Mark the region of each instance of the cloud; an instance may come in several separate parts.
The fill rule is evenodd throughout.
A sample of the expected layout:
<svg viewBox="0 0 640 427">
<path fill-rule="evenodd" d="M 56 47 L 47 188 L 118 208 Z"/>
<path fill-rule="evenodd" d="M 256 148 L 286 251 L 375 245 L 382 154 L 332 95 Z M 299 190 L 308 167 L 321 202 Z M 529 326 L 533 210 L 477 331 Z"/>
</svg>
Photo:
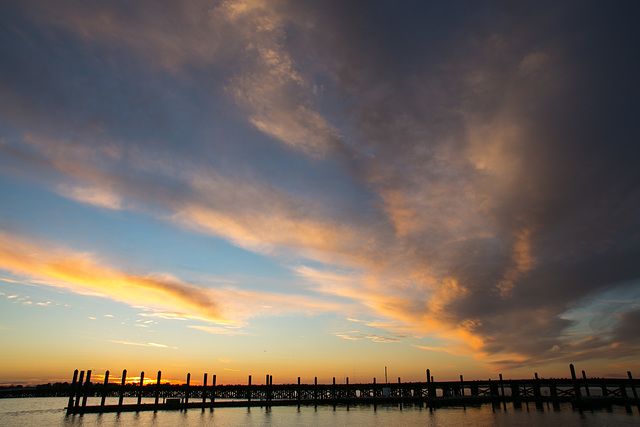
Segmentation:
<svg viewBox="0 0 640 427">
<path fill-rule="evenodd" d="M 449 354 L 456 356 L 465 356 L 466 354 L 464 351 L 460 352 L 454 350 L 448 347 L 434 347 L 430 346 L 412 345 L 412 346 L 420 349 L 425 350 L 436 352 L 441 352 Z"/>
<path fill-rule="evenodd" d="M 294 15 L 285 16 L 286 5 L 271 2 L 235 0 L 213 3 L 202 1 L 160 6 L 153 2 L 138 2 L 135 7 L 123 7 L 117 4 L 89 5 L 78 6 L 69 1 L 62 1 L 54 8 L 41 1 L 28 1 L 23 5 L 28 17 L 36 22 L 72 32 L 77 38 L 97 51 L 105 51 L 115 54 L 125 49 L 155 68 L 165 69 L 176 75 L 188 74 L 192 67 L 215 69 L 217 73 L 227 77 L 225 90 L 247 113 L 247 119 L 256 129 L 294 149 L 298 149 L 314 157 L 321 157 L 341 147 L 341 138 L 336 128 L 330 124 L 319 110 L 317 97 L 312 95 L 314 86 L 297 66 L 285 46 L 287 42 L 286 29 Z"/>
<path fill-rule="evenodd" d="M 121 209 L 121 202 L 118 196 L 114 193 L 106 192 L 101 188 L 91 187 L 75 187 L 71 188 L 63 185 L 59 187 L 59 193 L 65 197 L 84 203 L 113 210 L 117 210 Z"/>
<path fill-rule="evenodd" d="M 272 294 L 225 287 L 212 288 L 193 285 L 166 274 L 158 274 L 146 276 L 132 275 L 105 265 L 95 256 L 85 253 L 75 253 L 63 248 L 55 247 L 44 242 L 34 242 L 6 233 L 0 233 L 0 267 L 15 274 L 45 279 L 42 284 L 65 289 L 82 294 L 108 298 L 150 311 L 140 315 L 170 319 L 194 319 L 222 325 L 241 324 L 246 318 L 261 315 L 275 315 L 285 312 L 312 313 L 336 309 L 336 305 L 296 295 Z M 216 328 L 190 326 L 195 328 L 213 332 Z M 271 308 L 264 308 L 266 302 Z"/>
<path fill-rule="evenodd" d="M 226 10 L 230 22 L 245 30 L 237 33 L 239 39 L 245 46 L 245 53 L 249 60 L 241 74 L 231 79 L 227 89 L 238 103 L 248 112 L 248 121 L 262 132 L 292 147 L 319 158 L 340 147 L 341 138 L 338 132 L 323 116 L 316 108 L 317 101 L 310 90 L 312 85 L 296 65 L 285 47 L 287 22 L 274 4 L 260 1 L 231 1 L 224 4 L 222 10 Z"/>
<path fill-rule="evenodd" d="M 372 342 L 383 343 L 397 342 L 401 342 L 401 340 L 397 338 L 393 337 L 381 336 L 374 334 L 367 334 L 356 330 L 356 331 L 334 333 L 332 334 L 336 336 L 345 340 L 358 341 L 365 339 L 371 340 Z"/>
<path fill-rule="evenodd" d="M 361 226 L 349 218 L 338 215 L 314 197 L 284 190 L 263 180 L 223 175 L 217 170 L 194 161 L 168 159 L 169 155 L 141 148 L 126 154 L 127 161 L 122 160 L 120 155 L 113 157 L 68 140 L 59 140 L 31 133 L 24 140 L 32 151 L 28 167 L 33 167 L 36 162 L 40 168 L 61 173 L 53 180 L 63 181 L 54 187 L 58 194 L 78 202 L 114 210 L 128 209 L 153 215 L 163 220 L 203 233 L 224 238 L 243 248 L 264 253 L 271 253 L 289 249 L 298 252 L 306 258 L 329 262 L 334 262 L 346 256 L 360 256 L 355 251 L 361 244 Z M 107 145 L 117 152 L 128 151 L 124 148 L 107 140 Z M 127 173 L 119 172 L 126 167 Z"/>
<path fill-rule="evenodd" d="M 246 335 L 246 332 L 236 329 L 227 328 L 216 326 L 189 325 L 186 327 L 199 330 L 212 334 L 217 335 Z M 224 363 L 226 362 L 221 362 Z"/>
<path fill-rule="evenodd" d="M 190 184 L 193 196 L 177 205 L 171 220 L 198 231 L 225 238 L 244 248 L 260 252 L 269 252 L 275 248 L 291 248 L 302 252 L 306 257 L 325 259 L 333 253 L 345 253 L 344 245 L 354 244 L 350 240 L 356 239 L 354 231 L 346 224 L 315 214 L 324 210 L 321 206 L 317 206 L 314 200 L 292 195 L 264 183 L 228 180 L 212 171 L 204 171 L 193 178 Z"/>
<path fill-rule="evenodd" d="M 158 348 L 177 349 L 177 347 L 170 347 L 166 345 L 162 344 L 152 343 L 140 343 L 125 341 L 112 340 L 108 342 L 110 342 L 118 344 L 136 346 Z"/>
<path fill-rule="evenodd" d="M 156 66 L 175 68 L 182 66 L 186 60 L 193 61 L 196 57 L 200 62 L 208 61 L 218 53 L 224 32 L 219 33 L 217 37 L 211 37 L 222 29 L 217 26 L 225 23 L 216 17 L 216 8 L 205 2 L 196 2 L 188 4 L 178 3 L 168 5 L 140 2 L 133 6 L 125 6 L 115 3 L 96 6 L 95 4 L 76 5 L 70 1 L 61 1 L 56 8 L 41 1 L 27 1 L 25 5 L 31 17 L 39 22 L 63 28 L 74 32 L 76 36 L 88 42 L 110 45 L 114 47 L 125 46 L 134 50 Z M 182 23 L 186 20 L 192 23 L 186 28 Z M 167 31 L 168 27 L 172 30 L 170 36 Z"/>
<path fill-rule="evenodd" d="M 167 275 L 161 275 L 145 277 L 130 275 L 103 265 L 90 254 L 76 253 L 42 244 L 37 244 L 3 233 L 0 237 L 0 264 L 2 268 L 18 274 L 32 276 L 57 281 L 51 285 L 68 289 L 73 291 L 86 292 L 98 296 L 107 297 L 130 304 L 141 303 L 152 304 L 160 308 L 167 307 L 167 299 L 172 300 L 170 306 L 196 312 L 212 321 L 225 321 L 218 313 L 217 304 L 205 290 L 196 286 L 187 284 Z"/>
</svg>

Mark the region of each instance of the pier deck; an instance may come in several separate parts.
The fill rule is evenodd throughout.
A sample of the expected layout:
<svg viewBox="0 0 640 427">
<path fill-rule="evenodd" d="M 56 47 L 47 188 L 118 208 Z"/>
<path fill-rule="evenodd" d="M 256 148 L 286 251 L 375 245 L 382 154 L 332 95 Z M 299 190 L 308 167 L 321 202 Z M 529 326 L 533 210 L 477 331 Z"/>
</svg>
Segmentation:
<svg viewBox="0 0 640 427">
<path fill-rule="evenodd" d="M 628 371 L 626 378 L 587 378 L 583 370 L 581 379 L 576 376 L 571 364 L 571 378 L 541 378 L 536 374 L 531 379 L 503 379 L 501 374 L 497 380 L 465 380 L 460 375 L 460 381 L 434 381 L 427 369 L 426 382 L 402 382 L 376 383 L 375 378 L 372 383 L 350 384 L 348 377 L 345 384 L 336 384 L 335 377 L 332 384 L 318 384 L 317 377 L 313 384 L 302 384 L 299 377 L 297 384 L 273 384 L 273 378 L 267 374 L 264 384 L 252 384 L 250 375 L 247 384 L 237 385 L 216 385 L 216 375 L 212 376 L 212 384 L 207 384 L 207 373 L 201 385 L 191 385 L 189 373 L 186 383 L 180 385 L 162 384 L 160 371 L 154 384 L 143 384 L 144 372 L 140 375 L 139 384 L 126 384 L 126 369 L 123 373 L 119 384 L 109 382 L 109 371 L 105 373 L 103 384 L 95 384 L 90 381 L 91 371 L 84 372 L 76 370 L 70 388 L 67 414 L 183 409 L 196 408 L 241 407 L 299 405 L 402 404 L 415 404 L 433 407 L 452 405 L 470 405 L 488 403 L 512 402 L 517 405 L 523 402 L 548 403 L 558 405 L 562 402 L 571 402 L 575 408 L 607 407 L 613 405 L 624 405 L 630 410 L 631 406 L 640 407 L 637 391 L 640 384 Z M 90 398 L 100 398 L 100 405 L 88 405 L 86 400 Z M 107 404 L 107 398 L 111 400 L 118 399 L 118 404 Z M 142 398 L 153 399 L 153 403 L 143 403 Z M 136 397 L 136 403 L 129 403 L 132 399 Z"/>
</svg>

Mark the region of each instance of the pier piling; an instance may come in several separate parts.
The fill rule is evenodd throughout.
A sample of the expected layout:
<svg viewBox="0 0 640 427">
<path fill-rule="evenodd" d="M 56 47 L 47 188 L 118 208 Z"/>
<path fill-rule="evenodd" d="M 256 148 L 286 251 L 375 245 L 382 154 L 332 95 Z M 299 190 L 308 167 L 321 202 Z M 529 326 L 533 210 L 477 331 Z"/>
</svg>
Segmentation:
<svg viewBox="0 0 640 427">
<path fill-rule="evenodd" d="M 109 370 L 108 369 L 105 373 L 103 387 L 102 391 L 101 406 L 104 406 L 108 392 L 108 390 Z"/>
<path fill-rule="evenodd" d="M 142 371 L 140 375 L 139 387 L 138 392 L 137 400 L 137 404 L 140 405 L 142 400 L 142 396 L 144 381 L 143 383 L 144 377 L 144 371 Z"/>
<path fill-rule="evenodd" d="M 74 401 L 74 392 L 76 383 L 78 376 L 78 372 L 77 368 L 74 372 L 72 381 L 69 394 L 69 398 L 67 408 L 67 415 L 68 415 L 73 412 L 72 407 L 73 409 Z"/>
<path fill-rule="evenodd" d="M 121 385 L 119 391 L 119 397 L 118 406 L 122 406 L 123 404 L 124 395 L 124 391 L 126 383 L 126 379 L 127 369 L 123 370 L 121 381 Z"/>
</svg>

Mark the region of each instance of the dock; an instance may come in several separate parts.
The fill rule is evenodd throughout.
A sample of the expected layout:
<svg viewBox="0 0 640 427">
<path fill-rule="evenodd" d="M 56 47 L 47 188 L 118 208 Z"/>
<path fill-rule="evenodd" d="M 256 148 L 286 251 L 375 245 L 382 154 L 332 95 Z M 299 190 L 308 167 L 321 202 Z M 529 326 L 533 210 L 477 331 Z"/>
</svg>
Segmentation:
<svg viewBox="0 0 640 427">
<path fill-rule="evenodd" d="M 575 409 L 588 409 L 624 405 L 630 412 L 634 406 L 640 411 L 640 401 L 638 397 L 639 382 L 628 370 L 626 377 L 614 378 L 587 378 L 584 370 L 579 378 L 575 372 L 574 365 L 570 365 L 571 378 L 542 378 L 536 373 L 529 379 L 504 379 L 501 373 L 497 379 L 479 380 L 465 380 L 461 374 L 459 381 L 435 381 L 428 368 L 424 382 L 402 382 L 401 377 L 395 382 L 376 382 L 375 377 L 371 383 L 349 383 L 349 378 L 343 383 L 337 385 L 335 376 L 331 384 L 318 384 L 317 376 L 312 384 L 302 384 L 299 376 L 296 384 L 273 384 L 273 376 L 266 374 L 264 384 L 253 384 L 250 375 L 246 384 L 226 385 L 216 385 L 216 375 L 212 375 L 210 384 L 206 372 L 201 385 L 191 385 L 191 375 L 187 374 L 186 383 L 178 385 L 162 383 L 160 370 L 154 383 L 144 384 L 145 372 L 141 372 L 138 384 L 126 383 L 127 371 L 123 371 L 119 383 L 109 382 L 109 371 L 105 372 L 104 381 L 100 383 L 91 383 L 92 370 L 74 372 L 69 391 L 67 414 L 171 410 L 182 410 L 197 408 L 243 407 L 297 405 L 411 404 L 429 407 L 478 405 L 488 403 L 498 405 L 509 402 L 518 405 L 531 402 L 540 406 L 545 403 L 559 407 L 560 403 L 570 402 Z M 88 398 L 100 398 L 100 404 L 88 404 Z M 107 397 L 111 402 L 117 398 L 117 404 L 107 403 Z"/>
</svg>

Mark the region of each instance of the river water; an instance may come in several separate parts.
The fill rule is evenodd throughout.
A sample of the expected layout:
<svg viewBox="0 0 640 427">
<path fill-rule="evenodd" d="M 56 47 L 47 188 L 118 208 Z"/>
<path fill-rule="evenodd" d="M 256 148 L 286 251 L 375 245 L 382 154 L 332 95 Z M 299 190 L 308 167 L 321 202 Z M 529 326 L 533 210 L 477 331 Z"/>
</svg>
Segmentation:
<svg viewBox="0 0 640 427">
<path fill-rule="evenodd" d="M 545 405 L 539 410 L 532 404 L 516 408 L 510 404 L 497 408 L 487 405 L 468 407 L 450 407 L 434 409 L 408 405 L 378 406 L 369 405 L 341 406 L 291 406 L 279 407 L 229 408 L 158 411 L 73 415 L 66 416 L 64 408 L 68 398 L 19 398 L 15 399 L 0 399 L 0 426 L 81 426 L 85 427 L 102 426 L 168 426 L 327 426 L 335 427 L 378 426 L 390 427 L 433 426 L 541 426 L 548 427 L 553 425 L 606 427 L 640 426 L 640 413 L 635 406 L 629 414 L 624 407 L 614 407 L 610 410 L 576 411 L 568 404 L 562 404 L 559 411 Z"/>
</svg>

